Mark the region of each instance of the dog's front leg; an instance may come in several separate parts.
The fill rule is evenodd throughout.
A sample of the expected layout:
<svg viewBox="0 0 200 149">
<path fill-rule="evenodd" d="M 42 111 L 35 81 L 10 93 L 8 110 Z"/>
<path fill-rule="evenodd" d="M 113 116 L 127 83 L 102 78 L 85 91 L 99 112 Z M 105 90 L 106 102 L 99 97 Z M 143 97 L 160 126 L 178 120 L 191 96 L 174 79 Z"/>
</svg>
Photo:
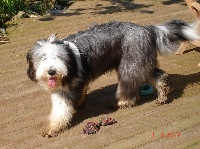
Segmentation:
<svg viewBox="0 0 200 149">
<path fill-rule="evenodd" d="M 60 133 L 64 131 L 70 123 L 71 120 L 73 115 L 75 112 L 72 101 L 71 102 L 68 98 L 67 100 L 67 95 L 64 93 L 59 92 L 57 93 L 53 93 L 51 96 L 52 104 L 52 108 L 50 118 L 50 129 L 42 135 L 44 135 L 46 137 L 52 137 L 56 136 Z"/>
</svg>

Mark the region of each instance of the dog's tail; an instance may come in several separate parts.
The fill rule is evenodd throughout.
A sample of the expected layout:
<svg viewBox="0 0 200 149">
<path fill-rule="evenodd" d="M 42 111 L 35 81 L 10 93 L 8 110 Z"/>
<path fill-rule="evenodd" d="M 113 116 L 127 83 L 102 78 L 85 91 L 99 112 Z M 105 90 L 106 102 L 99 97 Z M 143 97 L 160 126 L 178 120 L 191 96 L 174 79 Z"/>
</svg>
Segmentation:
<svg viewBox="0 0 200 149">
<path fill-rule="evenodd" d="M 149 27 L 153 30 L 155 37 L 156 35 L 156 47 L 160 54 L 164 55 L 172 53 L 176 51 L 182 41 L 191 41 L 200 40 L 200 30 L 198 29 L 200 20 L 198 20 L 195 22 L 191 24 L 186 23 L 182 21 L 176 20 L 172 20 L 174 21 L 171 21 L 162 25 L 157 25 Z"/>
</svg>

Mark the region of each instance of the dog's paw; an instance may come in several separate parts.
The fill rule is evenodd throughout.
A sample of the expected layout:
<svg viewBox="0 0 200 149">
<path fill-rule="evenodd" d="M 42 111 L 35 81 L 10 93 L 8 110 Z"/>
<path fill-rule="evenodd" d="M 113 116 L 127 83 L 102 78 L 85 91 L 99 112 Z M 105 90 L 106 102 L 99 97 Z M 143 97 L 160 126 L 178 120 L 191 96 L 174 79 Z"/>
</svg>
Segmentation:
<svg viewBox="0 0 200 149">
<path fill-rule="evenodd" d="M 44 131 L 42 134 L 43 137 L 50 138 L 58 136 L 58 132 L 53 131 L 49 130 L 50 131 Z"/>
<path fill-rule="evenodd" d="M 124 109 L 136 106 L 137 105 L 135 101 L 129 100 L 123 101 L 125 100 L 122 101 L 114 102 L 107 104 L 107 108 L 109 108 L 114 110 L 119 109 Z"/>
<path fill-rule="evenodd" d="M 122 109 L 133 107 L 137 105 L 136 100 L 123 100 L 118 102 L 118 106 L 121 110 Z"/>
<path fill-rule="evenodd" d="M 165 104 L 167 102 L 165 101 L 161 101 L 157 99 L 156 102 L 156 104 L 160 106 L 161 105 Z"/>
<path fill-rule="evenodd" d="M 119 109 L 124 109 L 136 106 L 134 103 L 134 105 L 130 104 L 121 104 L 117 105 Z"/>
<path fill-rule="evenodd" d="M 42 134 L 43 137 L 50 138 L 58 136 L 61 132 L 62 134 L 66 128 L 62 128 L 60 129 L 50 129 L 46 131 L 45 130 Z"/>
<path fill-rule="evenodd" d="M 114 102 L 109 102 L 106 107 L 114 110 L 120 109 L 124 109 L 136 106 L 137 104 L 135 100 L 120 100 L 117 102 L 118 101 Z"/>
</svg>

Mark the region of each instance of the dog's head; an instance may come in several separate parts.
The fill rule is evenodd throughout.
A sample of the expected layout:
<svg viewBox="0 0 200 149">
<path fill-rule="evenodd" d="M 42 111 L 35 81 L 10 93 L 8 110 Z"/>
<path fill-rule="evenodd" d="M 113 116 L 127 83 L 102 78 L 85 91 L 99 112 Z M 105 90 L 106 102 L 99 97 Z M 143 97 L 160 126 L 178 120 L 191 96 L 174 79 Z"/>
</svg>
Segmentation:
<svg viewBox="0 0 200 149">
<path fill-rule="evenodd" d="M 71 82 L 76 75 L 77 69 L 78 68 L 75 55 L 73 51 L 70 47 L 68 43 L 61 40 L 56 40 L 56 36 L 55 35 L 51 35 L 48 39 L 43 39 L 38 41 L 34 47 L 28 52 L 27 57 L 27 61 L 29 65 L 28 68 L 27 73 L 29 78 L 33 81 L 37 82 L 41 85 L 46 89 L 52 91 L 62 88 L 66 86 Z"/>
</svg>

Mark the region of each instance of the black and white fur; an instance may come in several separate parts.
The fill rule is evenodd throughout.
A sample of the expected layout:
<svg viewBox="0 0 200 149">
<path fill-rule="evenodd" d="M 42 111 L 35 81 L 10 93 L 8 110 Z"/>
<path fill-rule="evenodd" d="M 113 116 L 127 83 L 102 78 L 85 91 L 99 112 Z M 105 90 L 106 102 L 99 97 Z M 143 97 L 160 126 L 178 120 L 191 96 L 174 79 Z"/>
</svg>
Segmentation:
<svg viewBox="0 0 200 149">
<path fill-rule="evenodd" d="M 163 55 L 169 54 L 175 52 L 182 41 L 196 40 L 200 40 L 199 32 L 195 24 L 190 24 L 177 20 L 176 20 L 160 25 L 154 25 L 145 27 L 127 22 L 112 22 L 94 26 L 85 31 L 81 31 L 62 40 L 56 40 L 55 34 L 47 39 L 39 40 L 33 48 L 27 53 L 27 59 L 29 66 L 27 72 L 29 78 L 44 87 L 51 95 L 52 105 L 53 105 L 50 118 L 50 128 L 44 135 L 49 137 L 54 136 L 65 129 L 72 119 L 75 109 L 83 104 L 85 100 L 85 95 L 89 82 L 110 70 L 115 69 L 117 73 L 119 82 L 116 95 L 117 101 L 116 107 L 123 108 L 135 106 L 139 100 L 139 85 L 145 82 L 150 83 L 157 89 L 158 95 L 157 101 L 160 104 L 167 102 L 167 94 L 169 93 L 168 74 L 158 67 L 157 52 Z"/>
</svg>

